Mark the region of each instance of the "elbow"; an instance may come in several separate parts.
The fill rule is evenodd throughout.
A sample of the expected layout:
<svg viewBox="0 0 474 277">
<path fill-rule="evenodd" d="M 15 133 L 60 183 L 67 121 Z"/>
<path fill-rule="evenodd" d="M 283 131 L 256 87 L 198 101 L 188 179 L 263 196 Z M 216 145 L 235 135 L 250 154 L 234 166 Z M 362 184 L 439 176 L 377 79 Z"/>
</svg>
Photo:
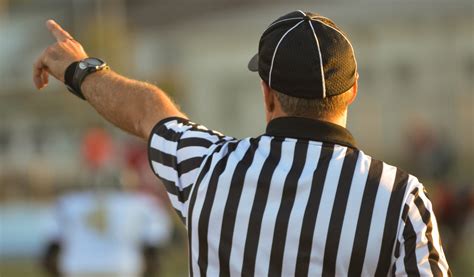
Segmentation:
<svg viewBox="0 0 474 277">
<path fill-rule="evenodd" d="M 155 106 L 150 104 L 151 103 L 147 103 L 136 110 L 140 112 L 140 116 L 137 116 L 135 130 L 136 135 L 147 142 L 155 125 L 160 121 L 160 117 L 158 116 L 157 111 Z"/>
<path fill-rule="evenodd" d="M 146 141 L 148 141 L 149 137 L 150 137 L 153 126 L 153 123 L 149 122 L 150 121 L 145 119 L 147 118 L 141 118 L 137 120 L 134 132 L 135 135 L 142 139 Z"/>
</svg>

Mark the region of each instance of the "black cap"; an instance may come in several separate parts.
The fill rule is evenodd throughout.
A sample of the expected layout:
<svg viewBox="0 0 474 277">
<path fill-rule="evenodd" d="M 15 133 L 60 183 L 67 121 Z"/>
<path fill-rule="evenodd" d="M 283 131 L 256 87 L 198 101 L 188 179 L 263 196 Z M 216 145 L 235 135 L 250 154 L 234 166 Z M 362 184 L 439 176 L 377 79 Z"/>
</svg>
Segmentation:
<svg viewBox="0 0 474 277">
<path fill-rule="evenodd" d="M 347 91 L 353 86 L 357 78 L 357 66 L 353 47 L 345 34 L 329 19 L 320 15 L 307 12 L 296 11 L 287 14 L 274 21 L 262 34 L 259 44 L 259 51 L 250 61 L 248 65 L 249 70 L 259 73 L 260 77 L 273 89 L 290 96 L 313 99 L 334 96 Z"/>
</svg>

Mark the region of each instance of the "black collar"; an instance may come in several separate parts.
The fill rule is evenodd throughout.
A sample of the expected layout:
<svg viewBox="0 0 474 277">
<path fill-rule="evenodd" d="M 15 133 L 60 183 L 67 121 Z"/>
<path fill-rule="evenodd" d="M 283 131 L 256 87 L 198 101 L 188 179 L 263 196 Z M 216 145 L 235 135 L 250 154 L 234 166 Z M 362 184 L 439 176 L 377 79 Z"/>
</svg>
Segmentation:
<svg viewBox="0 0 474 277">
<path fill-rule="evenodd" d="M 346 128 L 326 121 L 317 120 L 299 117 L 282 117 L 271 120 L 268 124 L 266 130 L 266 135 L 278 137 L 287 137 L 305 139 L 331 143 L 347 146 L 353 148 L 357 148 L 354 138 Z"/>
</svg>

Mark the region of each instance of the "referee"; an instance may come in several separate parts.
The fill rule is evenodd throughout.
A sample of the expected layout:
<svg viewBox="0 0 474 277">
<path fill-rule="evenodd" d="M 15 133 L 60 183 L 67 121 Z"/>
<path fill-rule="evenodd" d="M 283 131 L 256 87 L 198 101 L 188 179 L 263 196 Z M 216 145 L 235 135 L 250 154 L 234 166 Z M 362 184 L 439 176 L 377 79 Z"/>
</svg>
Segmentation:
<svg viewBox="0 0 474 277">
<path fill-rule="evenodd" d="M 396 167 L 375 159 L 358 149 L 354 139 L 346 127 L 347 109 L 357 95 L 357 67 L 353 47 L 345 34 L 328 18 L 312 13 L 295 11 L 278 18 L 261 35 L 258 54 L 249 62 L 249 69 L 259 73 L 268 125 L 264 134 L 254 138 L 237 139 L 226 136 L 190 121 L 159 88 L 146 83 L 128 79 L 110 70 L 102 60 L 88 57 L 81 45 L 52 20 L 46 25 L 58 41 L 47 48 L 34 65 L 34 81 L 39 90 L 48 84 L 48 74 L 65 83 L 71 92 L 89 102 L 103 117 L 124 130 L 148 140 L 150 165 L 166 187 L 172 204 L 187 226 L 189 245 L 189 268 L 191 276 L 404 276 L 451 276 L 443 250 L 437 224 L 430 201 L 423 186 L 417 178 Z"/>
</svg>

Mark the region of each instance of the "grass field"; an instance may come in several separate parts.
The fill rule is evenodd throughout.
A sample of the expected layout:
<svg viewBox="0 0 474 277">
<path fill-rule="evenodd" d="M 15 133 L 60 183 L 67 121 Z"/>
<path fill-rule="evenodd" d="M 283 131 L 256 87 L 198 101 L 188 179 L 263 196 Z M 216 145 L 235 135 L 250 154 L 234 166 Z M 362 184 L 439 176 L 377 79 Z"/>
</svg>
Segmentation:
<svg viewBox="0 0 474 277">
<path fill-rule="evenodd" d="M 164 252 L 162 256 L 160 277 L 171 277 L 188 276 L 187 259 L 187 251 L 185 245 L 180 246 L 168 247 Z M 43 272 L 37 260 L 31 259 L 12 259 L 8 260 L 4 260 L 0 261 L 0 277 L 48 277 Z"/>
</svg>

